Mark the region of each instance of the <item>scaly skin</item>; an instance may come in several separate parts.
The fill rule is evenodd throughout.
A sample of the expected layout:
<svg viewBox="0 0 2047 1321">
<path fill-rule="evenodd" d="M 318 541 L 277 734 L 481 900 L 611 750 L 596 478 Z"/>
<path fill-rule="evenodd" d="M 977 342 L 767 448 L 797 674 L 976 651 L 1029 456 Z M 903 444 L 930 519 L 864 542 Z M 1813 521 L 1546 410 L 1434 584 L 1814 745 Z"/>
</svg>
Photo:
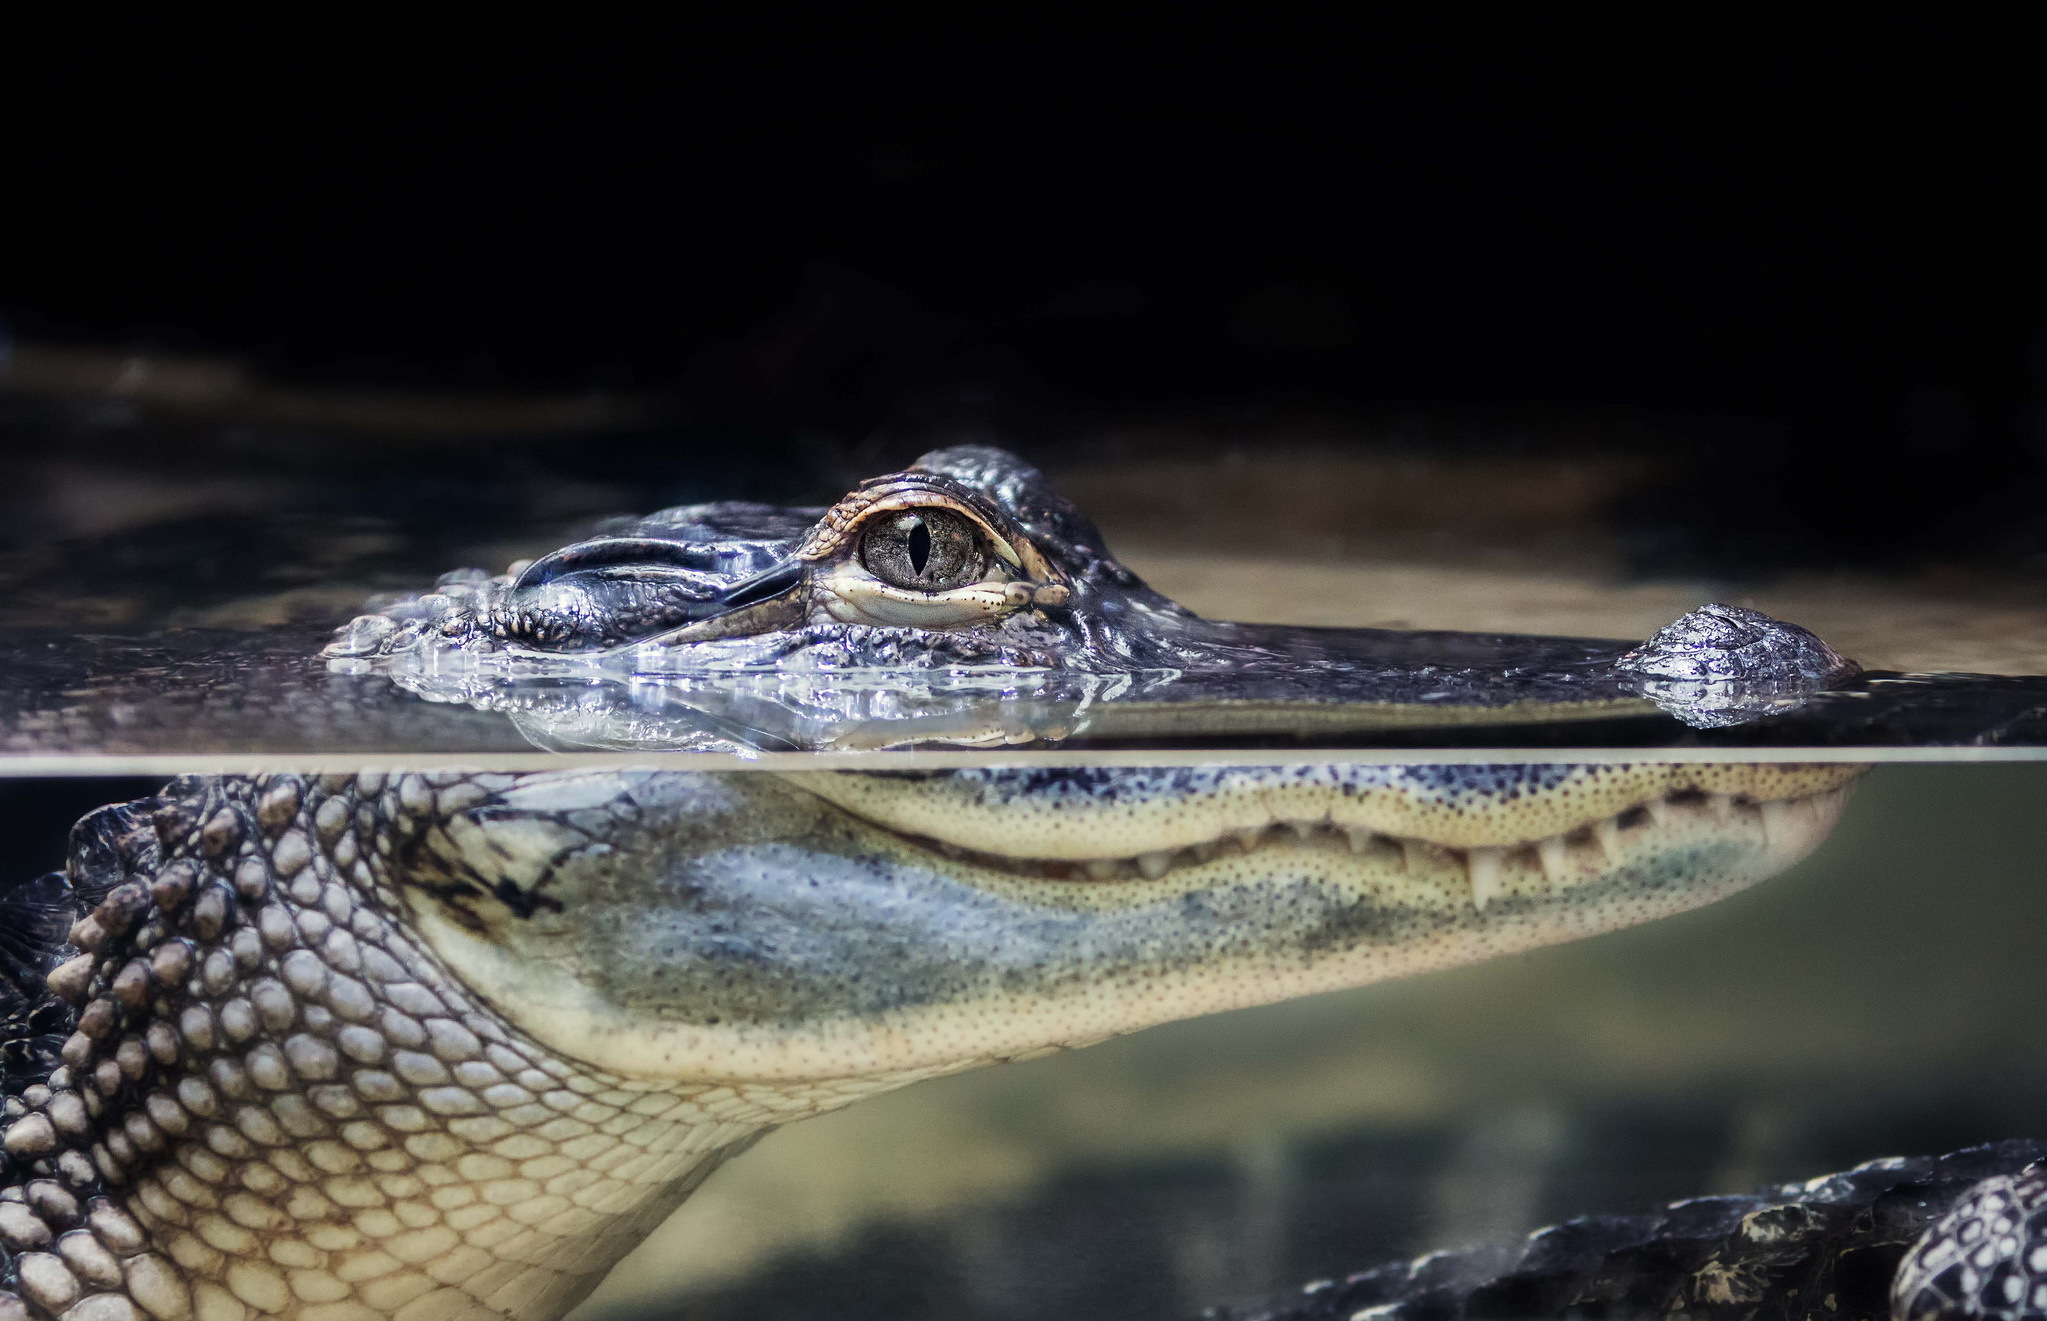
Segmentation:
<svg viewBox="0 0 2047 1321">
<path fill-rule="evenodd" d="M 1854 767 L 1357 768 L 1097 773 L 1093 780 L 984 773 L 795 784 L 770 774 L 193 778 L 80 823 L 69 884 L 90 906 L 50 984 L 77 1013 L 52 1071 L 8 1099 L 0 1318 L 550 1318 L 563 1313 L 720 1161 L 769 1128 L 920 1078 L 1088 1041 L 1168 1019 L 1484 957 L 1688 908 L 1777 869 L 1818 841 Z M 1167 843 L 1136 809 L 1171 801 L 1170 830 L 1205 821 L 1222 844 L 1204 860 L 1191 846 L 1155 879 L 1126 861 L 1111 879 L 1047 879 L 1047 850 L 990 835 L 975 855 L 884 826 L 919 784 L 940 800 L 998 802 L 1000 820 L 1026 822 L 1083 793 L 1106 815 L 1086 826 L 1100 857 Z M 1256 823 L 1386 813 L 1405 816 L 1406 835 L 1267 828 L 1247 851 L 1239 835 Z M 1499 880 L 1483 909 L 1460 859 L 1473 847 L 1499 849 Z M 1546 874 L 1535 841 L 1561 838 L 1569 871 Z M 522 980 L 498 980 L 490 952 L 509 955 Z M 639 947 L 620 939 L 621 919 L 650 933 Z"/>
<path fill-rule="evenodd" d="M 769 1128 L 920 1078 L 1077 1045 L 1160 1022 L 1433 969 L 1595 933 L 1704 903 L 1783 868 L 1823 839 L 1857 767 L 1648 765 L 1311 767 L 807 774 L 594 772 L 184 778 L 153 800 L 101 810 L 75 831 L 68 876 L 0 891 L 0 1321 L 438 1320 L 559 1317 L 717 1164 Z M 1012 456 L 967 446 L 867 485 L 827 512 L 724 505 L 669 511 L 492 580 L 481 574 L 351 626 L 328 654 L 349 666 L 404 656 L 528 665 L 613 653 L 817 673 L 997 665 L 1112 678 L 1135 668 L 1211 677 L 1240 699 L 1361 705 L 1425 725 L 1652 711 L 1628 665 L 1664 683 L 1748 683 L 1772 701 L 1853 670 L 1809 634 L 1754 615 L 1700 616 L 1643 649 L 1575 640 L 1251 628 L 1195 619 L 1117 565 L 1083 517 Z"/>
<path fill-rule="evenodd" d="M 52 979 L 83 1007 L 51 1077 L 10 1099 L 0 1231 L 12 1257 L 0 1317 L 296 1317 L 312 1321 L 364 1318 L 553 1317 L 572 1305 L 727 1154 L 770 1126 L 840 1105 L 895 1078 L 809 1086 L 690 1085 L 672 1077 L 619 1077 L 535 1045 L 449 974 L 408 923 L 396 865 L 432 823 L 487 795 L 472 779 L 455 776 L 390 780 L 201 779 L 179 782 L 171 796 L 88 820 L 85 838 L 112 836 L 115 875 L 90 875 L 93 858 L 73 861 L 79 883 L 117 882 L 72 939 L 84 950 Z"/>
</svg>

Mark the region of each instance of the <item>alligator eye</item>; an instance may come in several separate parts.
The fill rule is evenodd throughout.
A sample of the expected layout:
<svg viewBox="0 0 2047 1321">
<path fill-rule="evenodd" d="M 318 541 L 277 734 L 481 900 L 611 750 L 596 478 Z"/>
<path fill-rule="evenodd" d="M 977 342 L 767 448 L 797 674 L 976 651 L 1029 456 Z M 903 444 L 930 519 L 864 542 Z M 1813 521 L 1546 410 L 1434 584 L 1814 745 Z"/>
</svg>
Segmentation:
<svg viewBox="0 0 2047 1321">
<path fill-rule="evenodd" d="M 965 518 L 941 508 L 908 509 L 876 520 L 862 534 L 859 554 L 864 567 L 881 581 L 901 589 L 933 592 L 946 591 L 982 580 L 986 565 L 975 531 Z"/>
</svg>

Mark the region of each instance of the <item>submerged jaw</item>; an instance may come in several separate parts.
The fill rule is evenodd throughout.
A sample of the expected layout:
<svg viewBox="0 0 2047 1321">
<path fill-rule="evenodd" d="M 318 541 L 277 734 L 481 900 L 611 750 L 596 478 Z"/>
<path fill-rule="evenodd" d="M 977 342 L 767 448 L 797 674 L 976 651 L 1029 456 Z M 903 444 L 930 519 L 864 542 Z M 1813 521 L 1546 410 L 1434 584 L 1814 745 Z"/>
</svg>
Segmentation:
<svg viewBox="0 0 2047 1321">
<path fill-rule="evenodd" d="M 1284 867 L 1318 854 L 1376 873 L 1399 873 L 1416 881 L 1465 892 L 1476 911 L 1503 895 L 1540 895 L 1600 882 L 1617 870 L 1683 836 L 1704 833 L 1757 842 L 1784 867 L 1800 859 L 1827 836 L 1846 801 L 1846 783 L 1804 795 L 1764 799 L 1683 788 L 1540 839 L 1509 844 L 1454 846 L 1430 839 L 1376 832 L 1366 826 L 1339 824 L 1326 816 L 1235 827 L 1220 837 L 1181 847 L 1076 859 L 1019 857 L 969 848 L 945 838 L 924 835 L 913 842 L 962 863 L 1014 875 L 1069 882 L 1185 879 L 1221 860 L 1223 871 Z"/>
<path fill-rule="evenodd" d="M 1167 862 L 1237 843 L 1248 849 L 1272 832 L 1331 832 L 1362 853 L 1375 838 L 1417 841 L 1461 851 L 1532 848 L 1555 862 L 1575 842 L 1611 843 L 1646 816 L 1655 821 L 1698 804 L 1723 823 L 1745 808 L 1777 820 L 1785 810 L 1767 807 L 1841 787 L 1862 773 L 1854 764 L 1320 765 L 1249 767 L 995 769 L 929 773 L 811 773 L 786 777 L 825 801 L 886 829 L 995 857 L 1081 863 L 1126 859 L 1147 876 Z"/>
<path fill-rule="evenodd" d="M 1747 803 L 1685 787 L 1567 831 L 1513 844 L 1452 845 L 1416 836 L 1356 835 L 1326 808 L 1313 817 L 1300 807 L 1328 784 L 1285 785 L 1286 770 L 1255 775 L 1290 808 L 1249 840 L 1211 833 L 1162 861 L 1134 855 L 1098 880 L 1080 860 L 981 851 L 880 825 L 776 774 L 567 774 L 530 777 L 431 832 L 410 870 L 416 922 L 443 960 L 510 1022 L 559 1053 L 619 1074 L 714 1083 L 905 1079 L 1079 1044 L 1170 1020 L 1442 968 L 1625 926 L 1707 903 L 1783 869 L 1824 838 L 1855 768 L 1813 768 L 1808 792 Z M 1159 787 L 1126 770 L 1112 774 L 1129 808 Z M 1525 790 L 1492 785 L 1484 800 L 1509 805 Z M 961 777 L 904 781 L 934 791 Z M 1480 800 L 1445 797 L 1472 817 Z M 1567 776 L 1549 787 L 1587 789 Z"/>
</svg>

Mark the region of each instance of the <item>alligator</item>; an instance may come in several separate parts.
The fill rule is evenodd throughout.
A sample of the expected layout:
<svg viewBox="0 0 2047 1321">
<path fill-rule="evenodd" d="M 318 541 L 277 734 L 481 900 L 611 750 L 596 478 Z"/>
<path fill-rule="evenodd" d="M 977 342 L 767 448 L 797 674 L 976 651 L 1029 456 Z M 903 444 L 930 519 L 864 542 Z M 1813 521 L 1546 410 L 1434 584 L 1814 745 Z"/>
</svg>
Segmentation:
<svg viewBox="0 0 2047 1321">
<path fill-rule="evenodd" d="M 1824 840 L 1861 768 L 1851 764 L 1634 763 L 962 768 L 946 770 L 424 772 L 180 777 L 154 797 L 99 809 L 74 827 L 66 871 L 0 890 L 0 1321 L 358 1321 L 560 1317 L 717 1167 L 777 1126 L 921 1079 L 1083 1045 L 1162 1022 L 1437 969 L 1617 928 L 1704 904 L 1784 869 Z M 1117 565 L 1090 524 L 1029 468 L 997 450 L 942 450 L 817 512 L 725 504 L 668 511 L 460 592 L 441 591 L 343 630 L 336 655 L 391 654 L 428 636 L 499 655 L 609 654 L 625 647 L 770 668 L 1008 666 L 1095 671 L 1212 665 L 1452 719 L 1641 702 L 1642 675 L 1829 683 L 1853 668 L 1804 631 L 1736 611 L 1701 616 L 1658 645 L 1262 628 L 1196 620 Z M 2031 1260 L 2008 1227 L 2016 1169 L 2001 1169 L 1928 1234 L 1899 1278 L 1899 1310 L 2000 1304 L 2004 1279 L 1975 1256 L 1986 1224 L 2001 1261 Z"/>
</svg>

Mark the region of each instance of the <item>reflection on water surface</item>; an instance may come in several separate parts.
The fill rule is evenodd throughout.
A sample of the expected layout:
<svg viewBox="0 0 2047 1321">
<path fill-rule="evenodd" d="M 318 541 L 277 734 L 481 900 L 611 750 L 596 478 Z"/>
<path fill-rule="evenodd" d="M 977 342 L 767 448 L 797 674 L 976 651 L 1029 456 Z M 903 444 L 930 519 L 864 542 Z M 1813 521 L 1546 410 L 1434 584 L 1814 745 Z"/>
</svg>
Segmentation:
<svg viewBox="0 0 2047 1321">
<path fill-rule="evenodd" d="M 581 1317 L 1187 1317 L 1217 1300 L 1249 1304 L 1310 1280 L 1441 1245 L 1510 1237 L 1551 1220 L 1818 1173 L 1887 1152 L 1930 1152 L 2043 1129 L 2042 1029 L 2010 1006 L 2039 1004 L 2035 810 L 2046 771 L 2019 767 L 1887 768 L 1872 779 L 1831 847 L 1789 876 L 1696 915 L 1477 968 L 1159 1029 L 1082 1053 L 927 1084 L 782 1132 L 725 1171 L 621 1269 Z M 352 766 L 367 757 L 491 756 L 538 767 L 558 752 L 651 754 L 701 747 L 739 755 L 888 748 L 1077 759 L 1120 753 L 1366 755 L 1421 747 L 1463 758 L 1656 748 L 1670 755 L 1819 747 L 2029 751 L 2047 743 L 2047 687 L 2035 680 L 1886 673 L 1730 730 L 1696 732 L 1649 707 L 1541 722 L 1419 723 L 1360 702 L 1304 707 L 1208 689 L 1166 670 L 1092 677 L 1074 689 L 1032 671 L 945 671 L 913 689 L 860 677 L 565 671 L 539 679 L 430 663 L 403 674 L 313 663 L 313 652 L 370 591 L 413 591 L 451 563 L 503 563 L 560 546 L 602 512 L 736 494 L 782 495 L 815 473 L 638 474 L 561 483 L 526 451 L 517 463 L 480 465 L 470 453 L 342 466 L 349 485 L 306 498 L 326 479 L 308 469 L 266 484 L 205 480 L 146 490 L 120 470 L 49 466 L 50 489 L 73 492 L 67 542 L 9 551 L 0 579 L 14 589 L 0 643 L 0 748 L 16 770 L 225 768 L 238 755 Z M 2047 618 L 2029 602 L 1846 577 L 1740 588 L 1705 582 L 1619 584 L 1599 556 L 1490 556 L 1466 527 L 1447 557 L 1440 539 L 1221 539 L 1222 549 L 1086 497 L 1133 568 L 1206 616 L 1349 627 L 1491 628 L 1545 634 L 1637 638 L 1709 599 L 1731 597 L 1809 625 L 1867 663 L 1903 670 L 2042 671 Z M 60 829 L 81 809 L 140 789 L 59 784 L 4 790 L 9 820 Z M 1212 481 L 1188 507 L 1222 509 Z M 246 440 L 275 458 L 290 437 Z M 1440 471 L 1415 484 L 1442 495 Z"/>
</svg>

